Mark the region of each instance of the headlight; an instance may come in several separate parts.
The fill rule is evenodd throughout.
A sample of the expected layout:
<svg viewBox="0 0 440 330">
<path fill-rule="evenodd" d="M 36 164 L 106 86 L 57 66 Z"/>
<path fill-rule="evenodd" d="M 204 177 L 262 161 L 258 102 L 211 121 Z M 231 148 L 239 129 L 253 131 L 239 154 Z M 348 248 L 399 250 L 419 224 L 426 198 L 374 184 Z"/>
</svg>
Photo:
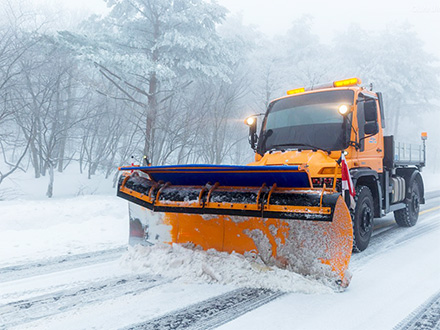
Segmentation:
<svg viewBox="0 0 440 330">
<path fill-rule="evenodd" d="M 251 117 L 246 118 L 245 123 L 247 124 L 245 125 L 252 126 L 255 124 L 256 121 L 256 118 L 251 116 Z"/>
<path fill-rule="evenodd" d="M 349 111 L 349 107 L 346 105 L 341 105 L 338 110 L 341 115 L 346 115 Z"/>
</svg>

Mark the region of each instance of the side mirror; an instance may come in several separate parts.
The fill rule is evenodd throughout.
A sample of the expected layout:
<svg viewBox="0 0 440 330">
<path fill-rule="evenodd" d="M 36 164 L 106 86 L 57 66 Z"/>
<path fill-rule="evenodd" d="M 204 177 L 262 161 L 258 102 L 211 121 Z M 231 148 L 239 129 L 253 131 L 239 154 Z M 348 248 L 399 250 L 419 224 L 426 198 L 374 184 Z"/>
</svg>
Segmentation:
<svg viewBox="0 0 440 330">
<path fill-rule="evenodd" d="M 376 102 L 374 99 L 370 99 L 365 102 L 364 107 L 364 119 L 365 117 L 364 133 L 367 135 L 374 135 L 378 133 L 379 131 L 377 112 L 377 107 Z"/>
<path fill-rule="evenodd" d="M 256 133 L 257 129 L 257 118 L 254 116 L 250 116 L 245 119 L 245 123 L 248 127 L 249 125 L 249 142 L 253 150 L 256 150 L 257 145 L 258 137 Z"/>
<path fill-rule="evenodd" d="M 375 100 L 370 100 L 364 103 L 364 113 L 365 121 L 368 122 L 377 122 L 377 109 Z"/>
<path fill-rule="evenodd" d="M 369 121 L 371 122 L 367 122 L 364 127 L 364 133 L 367 135 L 374 135 L 378 133 L 379 131 L 379 127 L 377 121 Z"/>
</svg>

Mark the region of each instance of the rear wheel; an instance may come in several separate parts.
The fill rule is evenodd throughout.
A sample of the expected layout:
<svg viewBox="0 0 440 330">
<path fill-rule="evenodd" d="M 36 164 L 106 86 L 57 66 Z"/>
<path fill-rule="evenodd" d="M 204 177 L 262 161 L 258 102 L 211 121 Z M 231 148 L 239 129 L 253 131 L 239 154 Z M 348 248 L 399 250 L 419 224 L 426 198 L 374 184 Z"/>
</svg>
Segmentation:
<svg viewBox="0 0 440 330">
<path fill-rule="evenodd" d="M 369 244 L 373 229 L 374 211 L 374 202 L 372 194 L 370 189 L 366 186 L 358 186 L 356 189 L 356 193 L 355 200 L 356 204 L 354 212 L 352 212 L 353 230 L 353 251 L 358 252 L 365 250 Z"/>
<path fill-rule="evenodd" d="M 399 226 L 404 227 L 410 227 L 414 226 L 417 222 L 419 214 L 420 206 L 420 189 L 418 183 L 414 180 L 411 186 L 410 198 L 406 200 L 405 204 L 405 208 L 395 211 L 394 212 L 395 221 Z"/>
</svg>

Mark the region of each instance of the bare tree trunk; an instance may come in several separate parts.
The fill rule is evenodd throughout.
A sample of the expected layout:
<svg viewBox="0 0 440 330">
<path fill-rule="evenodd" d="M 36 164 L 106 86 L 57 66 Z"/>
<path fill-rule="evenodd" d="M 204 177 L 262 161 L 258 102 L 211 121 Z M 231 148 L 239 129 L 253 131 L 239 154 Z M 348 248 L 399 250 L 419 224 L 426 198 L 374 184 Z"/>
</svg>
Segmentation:
<svg viewBox="0 0 440 330">
<path fill-rule="evenodd" d="M 150 161 L 152 164 L 155 160 L 154 149 L 154 131 L 156 119 L 157 111 L 157 96 L 158 84 L 157 75 L 155 71 L 151 71 L 150 74 L 149 84 L 148 99 L 148 104 L 146 124 L 146 137 L 144 149 L 144 154 Z M 159 37 L 159 23 L 157 20 L 154 25 L 154 31 L 153 35 L 155 42 Z M 159 59 L 159 52 L 157 48 L 152 52 L 152 60 L 155 65 Z M 143 159 L 145 164 L 143 164 L 147 166 L 145 157 Z"/>
<path fill-rule="evenodd" d="M 41 174 L 40 173 L 40 166 L 39 161 L 38 152 L 35 146 L 34 140 L 33 137 L 30 143 L 30 147 L 31 159 L 34 169 L 35 178 L 40 178 Z"/>
<path fill-rule="evenodd" d="M 62 116 L 64 129 L 62 136 L 59 142 L 58 172 L 63 172 L 64 168 L 65 149 L 66 147 L 68 130 L 67 129 L 70 123 L 70 114 L 73 107 L 72 86 L 72 75 L 69 75 L 68 81 L 67 92 L 67 102 L 65 110 L 63 111 L 64 115 Z"/>
<path fill-rule="evenodd" d="M 88 165 L 88 169 L 87 176 L 90 181 L 92 174 L 92 165 L 90 162 Z"/>
<path fill-rule="evenodd" d="M 147 156 L 151 162 L 155 161 L 154 160 L 153 148 L 154 142 L 153 143 L 154 136 L 153 131 L 155 124 L 157 112 L 157 82 L 156 73 L 152 72 L 150 77 L 149 90 L 148 105 L 146 123 L 146 136 L 144 148 L 144 156 Z"/>
<path fill-rule="evenodd" d="M 53 194 L 54 178 L 54 166 L 52 162 L 48 162 L 49 178 L 49 182 L 47 191 L 46 195 L 48 198 L 52 198 Z"/>
</svg>

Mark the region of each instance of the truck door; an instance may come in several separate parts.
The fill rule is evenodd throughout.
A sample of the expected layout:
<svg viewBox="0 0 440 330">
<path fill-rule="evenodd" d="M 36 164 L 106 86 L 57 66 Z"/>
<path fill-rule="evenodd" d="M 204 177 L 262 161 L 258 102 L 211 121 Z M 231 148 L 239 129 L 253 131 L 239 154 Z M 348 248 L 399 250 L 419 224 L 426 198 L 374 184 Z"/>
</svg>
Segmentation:
<svg viewBox="0 0 440 330">
<path fill-rule="evenodd" d="M 359 132 L 360 150 L 360 167 L 369 167 L 379 172 L 382 172 L 382 161 L 383 151 L 382 132 L 379 126 L 378 108 L 378 100 L 363 94 L 360 94 L 358 98 L 357 111 L 357 119 Z"/>
</svg>

